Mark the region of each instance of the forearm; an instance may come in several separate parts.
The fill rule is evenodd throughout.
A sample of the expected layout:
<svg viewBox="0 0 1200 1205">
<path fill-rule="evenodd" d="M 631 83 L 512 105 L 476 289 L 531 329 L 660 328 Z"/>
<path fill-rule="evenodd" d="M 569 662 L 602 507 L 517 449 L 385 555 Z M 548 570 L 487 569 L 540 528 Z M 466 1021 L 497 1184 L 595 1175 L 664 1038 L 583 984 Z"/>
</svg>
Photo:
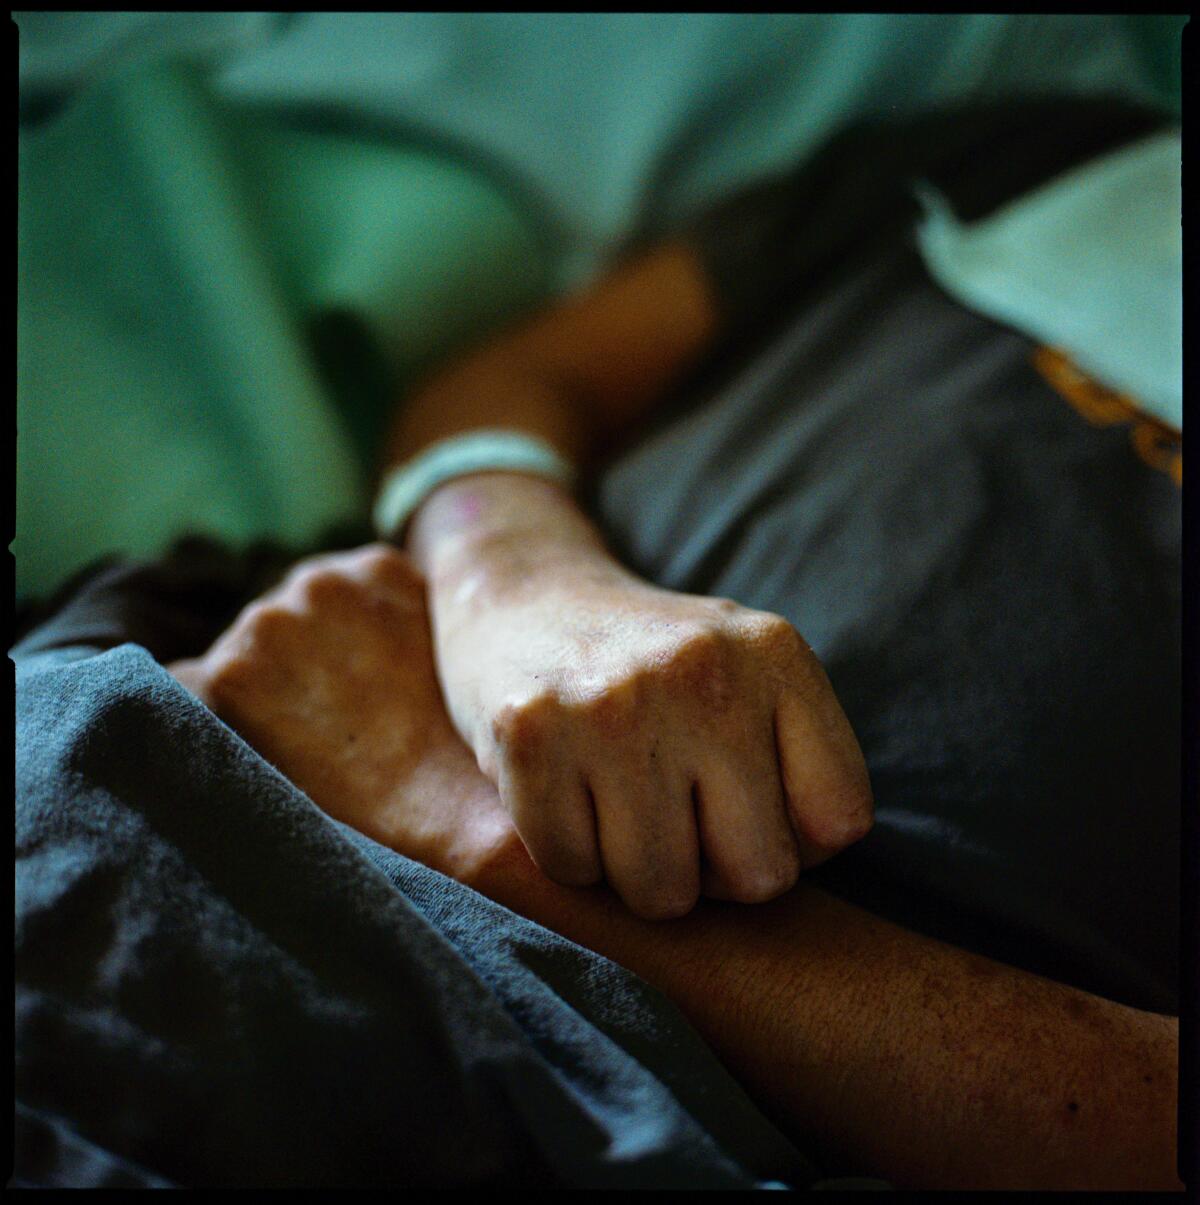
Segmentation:
<svg viewBox="0 0 1200 1205">
<path fill-rule="evenodd" d="M 429 583 L 431 604 L 436 611 L 440 602 L 462 603 L 477 585 L 487 584 L 491 599 L 509 583 L 528 582 L 533 574 L 548 581 L 572 579 L 576 584 L 590 574 L 610 575 L 624 572 L 606 551 L 600 531 L 565 490 L 550 482 L 513 473 L 480 473 L 450 481 L 431 494 L 414 517 L 407 531 L 406 546 Z"/>
<path fill-rule="evenodd" d="M 711 345 L 716 329 L 715 302 L 699 259 L 684 244 L 666 244 L 610 273 L 586 291 L 559 304 L 436 372 L 403 400 L 397 411 L 385 448 L 384 467 L 405 460 L 438 439 L 480 427 L 507 426 L 542 437 L 583 468 L 634 432 L 673 382 Z"/>
<path fill-rule="evenodd" d="M 516 844 L 478 870 L 476 886 L 514 909 L 624 964 L 670 995 L 768 1114 L 801 1142 L 815 1140 L 907 1188 L 1178 1189 L 1174 1163 L 1178 1021 L 1133 1010 L 920 937 L 804 885 L 776 901 L 753 907 L 704 902 L 689 916 L 663 924 L 634 918 L 605 891 L 562 889 L 535 872 Z"/>
</svg>

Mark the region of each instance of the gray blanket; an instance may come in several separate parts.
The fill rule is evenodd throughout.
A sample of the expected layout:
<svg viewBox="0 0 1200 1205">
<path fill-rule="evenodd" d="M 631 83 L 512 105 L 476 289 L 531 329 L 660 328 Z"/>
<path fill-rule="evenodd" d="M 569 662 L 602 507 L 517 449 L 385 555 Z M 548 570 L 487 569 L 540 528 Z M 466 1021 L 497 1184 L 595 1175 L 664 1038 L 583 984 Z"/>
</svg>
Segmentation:
<svg viewBox="0 0 1200 1205">
<path fill-rule="evenodd" d="M 102 653 L 82 646 L 19 658 L 16 855 L 17 1184 L 98 1187 L 144 1184 L 271 1186 L 751 1187 L 772 1180 L 806 1185 L 816 1173 L 758 1113 L 670 1003 L 624 970 L 331 820 L 174 681 L 142 646 L 127 642 Z"/>
</svg>

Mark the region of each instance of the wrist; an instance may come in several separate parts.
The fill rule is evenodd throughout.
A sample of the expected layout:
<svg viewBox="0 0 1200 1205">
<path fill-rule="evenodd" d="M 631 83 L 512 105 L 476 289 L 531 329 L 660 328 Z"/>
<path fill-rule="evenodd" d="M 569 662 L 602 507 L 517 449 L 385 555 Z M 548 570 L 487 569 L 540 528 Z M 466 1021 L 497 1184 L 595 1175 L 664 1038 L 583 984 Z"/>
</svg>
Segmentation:
<svg viewBox="0 0 1200 1205">
<path fill-rule="evenodd" d="M 489 596 L 510 593 L 528 582 L 569 575 L 607 579 L 624 572 L 605 548 L 599 531 L 564 488 L 548 480 L 513 472 L 487 472 L 456 478 L 433 491 L 413 517 L 407 535 L 407 547 L 435 592 L 469 586 L 468 594 L 483 588 Z"/>
</svg>

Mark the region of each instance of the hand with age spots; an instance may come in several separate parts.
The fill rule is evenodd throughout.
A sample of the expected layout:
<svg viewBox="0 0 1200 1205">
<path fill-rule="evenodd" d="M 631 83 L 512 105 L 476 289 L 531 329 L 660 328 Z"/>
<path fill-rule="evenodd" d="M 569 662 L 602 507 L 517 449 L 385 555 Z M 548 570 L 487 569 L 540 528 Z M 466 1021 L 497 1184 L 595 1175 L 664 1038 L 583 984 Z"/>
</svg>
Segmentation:
<svg viewBox="0 0 1200 1205">
<path fill-rule="evenodd" d="M 348 552 L 315 557 L 298 563 L 280 585 L 249 604 L 203 656 L 169 665 L 168 670 L 327 813 L 402 853 L 459 878 L 469 877 L 481 860 L 515 839 L 511 824 L 446 716 L 435 674 L 423 581 L 409 559 L 391 546 L 376 544 Z"/>
<path fill-rule="evenodd" d="M 1180 1188 L 1172 1170 L 1178 1021 L 1132 1010 L 985 960 L 889 924 L 808 886 L 753 911 L 711 902 L 668 927 L 639 919 L 606 891 L 559 887 L 535 869 L 498 795 L 449 721 L 438 685 L 422 580 L 404 554 L 377 545 L 300 562 L 282 584 L 248 606 L 203 656 L 167 667 L 329 814 L 639 973 L 674 1000 L 748 1092 L 802 1142 L 817 1136 L 905 1188 Z M 715 715 L 724 701 L 700 660 L 692 684 Z M 741 613 L 717 605 L 714 613 L 742 620 Z M 656 639 L 680 623 L 667 615 Z"/>
<path fill-rule="evenodd" d="M 560 885 L 583 886 L 606 880 L 635 914 L 656 920 L 688 913 L 702 894 L 740 902 L 766 902 L 792 888 L 801 872 L 863 836 L 872 824 L 872 800 L 862 752 L 818 660 L 786 619 L 723 599 L 680 594 L 642 581 L 611 558 L 572 510 L 568 497 L 548 483 L 499 474 L 452 482 L 435 493 L 417 517 L 416 547 L 431 565 L 429 593 L 438 670 L 450 716 L 500 796 L 536 866 Z"/>
<path fill-rule="evenodd" d="M 554 880 L 583 886 L 606 878 L 634 913 L 656 919 L 688 912 L 699 893 L 749 902 L 770 899 L 792 886 L 801 867 L 828 855 L 869 826 L 869 796 L 858 750 L 816 661 L 784 621 L 719 599 L 692 598 L 651 587 L 622 572 L 570 578 L 571 590 L 490 593 L 484 624 L 457 626 L 442 613 L 443 676 L 493 714 L 479 765 L 450 722 L 438 685 L 423 580 L 408 557 L 386 544 L 301 561 L 278 587 L 249 605 L 203 657 L 171 666 L 171 672 L 330 814 L 408 855 L 463 878 L 455 858 L 472 860 L 518 833 L 534 862 Z M 441 812 L 421 818 L 434 800 Z"/>
</svg>

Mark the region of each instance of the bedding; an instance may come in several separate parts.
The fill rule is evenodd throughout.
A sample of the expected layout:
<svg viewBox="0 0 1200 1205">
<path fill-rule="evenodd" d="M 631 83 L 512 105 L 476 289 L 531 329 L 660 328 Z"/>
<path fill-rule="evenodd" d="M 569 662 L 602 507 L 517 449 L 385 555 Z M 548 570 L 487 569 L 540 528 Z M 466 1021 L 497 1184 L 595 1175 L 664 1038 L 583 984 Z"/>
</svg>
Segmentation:
<svg viewBox="0 0 1200 1205">
<path fill-rule="evenodd" d="M 817 652 L 864 751 L 877 800 L 874 831 L 808 875 L 831 892 L 913 929 L 1135 1007 L 1178 1012 L 1181 703 L 1181 437 L 1134 400 L 1093 385 L 1090 394 L 1075 387 L 1085 377 L 1036 340 L 962 305 L 934 281 L 916 246 L 920 210 L 909 183 L 924 175 L 963 213 L 981 221 L 1023 191 L 1052 179 L 1068 167 L 1141 140 L 1162 121 L 1155 114 L 1108 101 L 981 107 L 850 129 L 797 171 L 716 207 L 690 230 L 740 336 L 680 388 L 675 412 L 600 479 L 594 504 L 625 563 L 668 589 L 722 596 L 785 616 Z"/>
<path fill-rule="evenodd" d="M 210 550 L 198 559 L 185 548 L 178 561 L 98 580 L 18 655 L 17 1024 L 15 1186 L 324 1186 L 745 1188 L 812 1181 L 816 1170 L 760 1116 L 672 1005 L 627 972 L 332 821 L 167 675 L 143 644 L 104 645 L 127 629 L 162 651 L 164 629 L 197 622 L 197 596 L 245 583 L 246 562 Z M 181 618 L 167 600 L 183 593 L 192 601 Z"/>
<path fill-rule="evenodd" d="M 22 93 L 45 113 L 103 74 L 184 57 L 202 69 L 219 97 L 243 111 L 262 112 L 314 129 L 385 133 L 392 139 L 461 152 L 520 198 L 550 242 L 556 278 L 566 285 L 589 275 L 625 237 L 672 229 L 729 192 L 811 154 L 842 123 L 885 115 L 909 117 L 929 107 L 1048 92 L 1066 97 L 1113 90 L 1129 100 L 1178 108 L 1179 33 L 1187 17 L 1091 14 L 775 13 L 309 13 L 192 13 L 164 21 L 160 14 L 19 13 Z"/>
<path fill-rule="evenodd" d="M 18 323 L 16 590 L 20 598 L 43 597 L 99 554 L 153 556 L 184 527 L 244 545 L 260 536 L 303 544 L 366 508 L 368 475 L 396 383 L 541 297 L 545 264 L 526 216 L 480 174 L 427 148 L 284 130 L 221 105 L 195 65 L 172 61 L 98 81 L 54 120 L 23 131 L 19 144 Z"/>
<path fill-rule="evenodd" d="M 857 129 L 768 192 L 752 189 L 686 230 L 710 266 L 737 332 L 669 406 L 657 428 L 600 475 L 592 501 L 616 549 L 633 569 L 670 588 L 721 595 L 787 616 L 821 658 L 864 749 L 876 793 L 876 829 L 811 876 L 834 893 L 923 932 L 1139 1008 L 1178 1010 L 1180 491 L 1169 468 L 1138 443 L 1136 398 L 1113 423 L 1094 423 L 1051 372 L 1036 340 L 965 308 L 931 279 L 916 246 L 917 203 L 907 185 L 918 168 L 962 214 L 985 216 L 1014 194 L 1012 163 L 977 153 L 1007 133 L 1037 167 L 1023 188 L 1157 127 L 1155 118 L 1122 107 L 992 112 L 921 124 L 899 155 L 896 127 Z M 115 563 L 73 584 L 17 647 L 17 1182 L 231 1184 L 802 1187 L 853 1185 L 817 1151 L 796 1152 L 753 1107 L 668 1003 L 622 970 L 329 820 L 163 671 L 157 662 L 195 653 L 301 549 L 262 547 L 251 555 L 193 542 L 157 564 Z M 759 244 L 732 256 L 733 232 L 750 228 Z"/>
<path fill-rule="evenodd" d="M 554 291 L 581 280 L 632 239 L 660 236 L 745 184 L 808 156 L 842 125 L 868 115 L 904 118 L 944 103 L 1046 93 L 1065 98 L 1101 90 L 1177 106 L 1140 49 L 1143 33 L 1169 53 L 1183 19 L 1044 15 L 817 14 L 17 13 L 19 55 L 17 595 L 40 598 L 100 554 L 158 555 L 183 526 L 241 544 L 260 536 L 302 543 L 361 511 L 387 406 L 425 365 L 523 314 Z"/>
<path fill-rule="evenodd" d="M 928 215 L 919 230 L 919 244 L 926 267 L 942 287 L 962 303 L 1066 351 L 1084 372 L 1120 392 L 1136 397 L 1144 409 L 1175 429 L 1182 430 L 1182 145 L 1179 130 L 1166 129 L 1086 163 L 978 223 L 961 223 L 937 192 L 922 192 Z"/>
</svg>

